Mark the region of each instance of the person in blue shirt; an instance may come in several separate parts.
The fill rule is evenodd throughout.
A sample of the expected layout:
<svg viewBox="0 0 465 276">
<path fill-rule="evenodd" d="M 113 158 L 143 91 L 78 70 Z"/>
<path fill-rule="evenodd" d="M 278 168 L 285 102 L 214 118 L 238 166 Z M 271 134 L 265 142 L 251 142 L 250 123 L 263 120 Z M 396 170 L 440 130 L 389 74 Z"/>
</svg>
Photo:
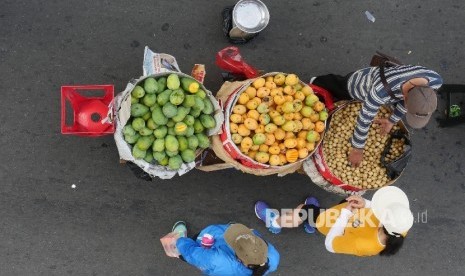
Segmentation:
<svg viewBox="0 0 465 276">
<path fill-rule="evenodd" d="M 258 232 L 247 227 L 241 224 L 225 224 L 211 225 L 202 230 L 196 238 L 192 239 L 187 237 L 187 229 L 184 222 L 177 222 L 173 228 L 173 232 L 180 232 L 180 237 L 176 242 L 176 247 L 180 254 L 180 258 L 190 264 L 198 268 L 206 275 L 230 276 L 267 275 L 277 269 L 279 262 L 280 256 L 274 246 L 263 240 Z M 208 247 L 201 244 L 202 237 L 206 234 L 213 238 L 214 244 Z"/>
</svg>

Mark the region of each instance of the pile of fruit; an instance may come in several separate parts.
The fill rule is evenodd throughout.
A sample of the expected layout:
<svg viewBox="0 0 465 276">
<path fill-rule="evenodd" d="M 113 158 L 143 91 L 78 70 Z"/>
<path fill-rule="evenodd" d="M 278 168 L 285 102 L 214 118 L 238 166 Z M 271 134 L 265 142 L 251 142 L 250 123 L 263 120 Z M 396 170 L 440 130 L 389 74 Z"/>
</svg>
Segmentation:
<svg viewBox="0 0 465 276">
<path fill-rule="evenodd" d="M 352 146 L 350 140 L 354 132 L 357 118 L 362 105 L 358 103 L 351 103 L 333 114 L 330 121 L 329 128 L 326 133 L 323 143 L 323 153 L 328 166 L 332 174 L 336 176 L 345 183 L 361 189 L 377 189 L 387 184 L 390 180 L 386 174 L 386 170 L 381 164 L 380 159 L 390 135 L 395 131 L 401 128 L 396 124 L 388 135 L 382 136 L 379 133 L 378 126 L 374 123 L 372 124 L 364 150 L 364 157 L 360 166 L 356 168 L 350 166 L 347 156 Z M 393 160 L 401 155 L 404 150 L 404 139 L 397 139 L 391 146 L 391 150 L 387 160 Z M 387 118 L 391 115 L 387 108 L 383 107 L 378 112 L 376 118 Z"/>
<path fill-rule="evenodd" d="M 388 153 L 387 152 L 386 159 L 385 159 L 388 163 L 396 160 L 404 153 L 405 139 L 403 138 L 393 138 L 392 141 L 392 143 Z"/>
<path fill-rule="evenodd" d="M 258 78 L 238 96 L 237 101 L 233 107 L 229 119 L 231 138 L 243 154 L 260 163 L 275 166 L 281 166 L 304 159 L 313 151 L 320 140 L 325 129 L 325 122 L 328 116 L 325 106 L 313 92 L 310 87 L 301 83 L 296 75 L 278 73 L 277 75 Z"/>
<path fill-rule="evenodd" d="M 153 78 L 149 77 L 134 87 L 131 93 L 131 116 L 123 130 L 124 138 L 126 142 L 132 145 L 132 153 L 135 159 L 142 159 L 153 164 L 155 160 L 159 165 L 167 166 L 172 170 L 178 170 L 183 163 L 188 163 L 195 160 L 197 149 L 205 149 L 211 145 L 205 131 L 216 127 L 216 122 L 213 116 L 214 107 L 207 95 L 196 80 L 186 77 L 180 77 L 176 74 L 171 74 L 166 77 Z"/>
</svg>

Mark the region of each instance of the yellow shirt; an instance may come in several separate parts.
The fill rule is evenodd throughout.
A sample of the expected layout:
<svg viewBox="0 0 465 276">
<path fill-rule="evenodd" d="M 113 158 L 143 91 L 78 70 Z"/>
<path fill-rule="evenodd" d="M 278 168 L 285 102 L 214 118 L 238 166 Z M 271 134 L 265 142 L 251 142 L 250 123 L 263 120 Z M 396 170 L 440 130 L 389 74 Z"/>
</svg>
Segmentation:
<svg viewBox="0 0 465 276">
<path fill-rule="evenodd" d="M 363 208 L 355 211 L 354 215 L 350 218 L 342 236 L 335 237 L 332 244 L 333 250 L 337 253 L 350 254 L 360 256 L 367 256 L 378 255 L 385 247 L 379 240 L 378 235 L 378 231 L 380 224 L 379 220 L 374 215 L 371 209 Z M 347 205 L 347 203 L 343 203 L 326 210 L 319 215 L 317 219 L 316 224 L 318 231 L 326 236 L 339 216 L 341 209 Z"/>
</svg>

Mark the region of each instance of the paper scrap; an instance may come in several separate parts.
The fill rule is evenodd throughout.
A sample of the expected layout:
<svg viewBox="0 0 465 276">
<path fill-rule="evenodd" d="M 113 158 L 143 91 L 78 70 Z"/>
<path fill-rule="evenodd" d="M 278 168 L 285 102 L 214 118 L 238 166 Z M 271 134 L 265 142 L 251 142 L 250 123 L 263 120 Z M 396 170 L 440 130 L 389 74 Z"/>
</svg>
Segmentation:
<svg viewBox="0 0 465 276">
<path fill-rule="evenodd" d="M 368 20 L 372 22 L 375 22 L 376 19 L 375 18 L 369 11 L 365 11 L 365 14 Z"/>
</svg>

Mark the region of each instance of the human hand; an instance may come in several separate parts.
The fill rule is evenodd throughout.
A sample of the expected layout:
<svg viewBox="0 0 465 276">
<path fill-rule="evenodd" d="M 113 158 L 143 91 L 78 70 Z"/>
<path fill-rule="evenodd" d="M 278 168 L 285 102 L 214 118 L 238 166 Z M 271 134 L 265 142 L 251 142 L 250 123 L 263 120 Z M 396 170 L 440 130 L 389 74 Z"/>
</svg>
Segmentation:
<svg viewBox="0 0 465 276">
<path fill-rule="evenodd" d="M 388 134 L 391 130 L 394 124 L 388 119 L 384 118 L 380 118 L 382 119 L 378 119 L 374 120 L 374 124 L 375 123 L 379 125 L 379 133 L 383 136 Z"/>
<path fill-rule="evenodd" d="M 365 207 L 365 200 L 360 196 L 356 195 L 352 195 L 345 199 L 349 202 L 349 204 L 350 206 L 355 209 L 360 209 Z"/>
<path fill-rule="evenodd" d="M 363 149 L 352 148 L 349 153 L 348 158 L 348 160 L 350 165 L 356 167 L 360 166 L 361 163 L 363 159 Z"/>
</svg>

